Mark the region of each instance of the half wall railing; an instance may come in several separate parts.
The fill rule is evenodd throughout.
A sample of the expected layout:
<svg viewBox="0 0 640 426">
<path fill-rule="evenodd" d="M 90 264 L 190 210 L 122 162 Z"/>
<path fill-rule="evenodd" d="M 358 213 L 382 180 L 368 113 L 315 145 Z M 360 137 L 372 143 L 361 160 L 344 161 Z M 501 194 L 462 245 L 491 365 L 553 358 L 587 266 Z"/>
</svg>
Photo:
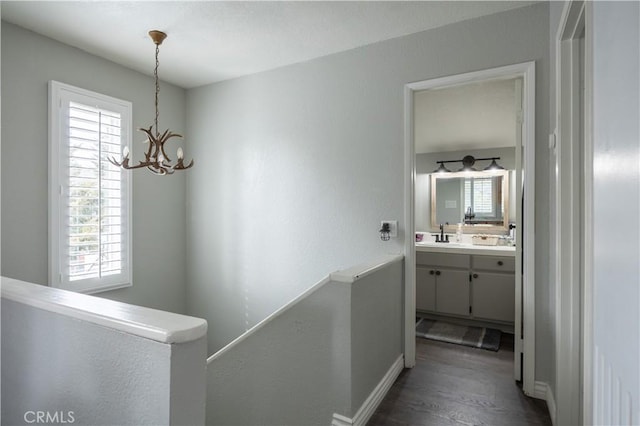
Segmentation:
<svg viewBox="0 0 640 426">
<path fill-rule="evenodd" d="M 205 423 L 206 361 L 206 321 L 202 319 L 156 310 L 2 277 L 1 286 L 1 390 L 2 424 L 11 425 L 42 423 L 89 425 L 201 425 Z"/>
<path fill-rule="evenodd" d="M 285 424 L 308 425 L 338 425 L 365 424 L 392 383 L 403 368 L 403 255 L 384 256 L 374 262 L 331 274 L 207 359 L 207 425 L 280 425 Z"/>
</svg>

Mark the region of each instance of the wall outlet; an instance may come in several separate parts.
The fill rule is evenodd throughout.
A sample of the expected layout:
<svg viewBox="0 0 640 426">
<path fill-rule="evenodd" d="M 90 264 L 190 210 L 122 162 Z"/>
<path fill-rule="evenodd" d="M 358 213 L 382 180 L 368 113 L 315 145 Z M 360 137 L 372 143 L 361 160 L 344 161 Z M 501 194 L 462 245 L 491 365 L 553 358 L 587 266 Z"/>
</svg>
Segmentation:
<svg viewBox="0 0 640 426">
<path fill-rule="evenodd" d="M 390 231 L 388 235 L 392 238 L 396 238 L 398 235 L 398 221 L 396 220 L 385 220 L 381 221 L 381 230 L 385 223 L 389 224 Z"/>
</svg>

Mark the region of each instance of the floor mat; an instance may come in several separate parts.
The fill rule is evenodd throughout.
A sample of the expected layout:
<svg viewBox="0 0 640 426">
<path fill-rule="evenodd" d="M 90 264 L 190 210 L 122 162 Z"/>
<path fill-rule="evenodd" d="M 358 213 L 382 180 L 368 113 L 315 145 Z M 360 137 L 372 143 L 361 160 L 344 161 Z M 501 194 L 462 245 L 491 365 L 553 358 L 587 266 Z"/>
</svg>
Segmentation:
<svg viewBox="0 0 640 426">
<path fill-rule="evenodd" d="M 500 346 L 501 331 L 496 329 L 481 327 L 457 325 L 441 321 L 432 320 L 425 318 L 417 318 L 416 323 L 416 336 L 439 341 L 467 346 L 480 348 L 497 352 Z"/>
</svg>

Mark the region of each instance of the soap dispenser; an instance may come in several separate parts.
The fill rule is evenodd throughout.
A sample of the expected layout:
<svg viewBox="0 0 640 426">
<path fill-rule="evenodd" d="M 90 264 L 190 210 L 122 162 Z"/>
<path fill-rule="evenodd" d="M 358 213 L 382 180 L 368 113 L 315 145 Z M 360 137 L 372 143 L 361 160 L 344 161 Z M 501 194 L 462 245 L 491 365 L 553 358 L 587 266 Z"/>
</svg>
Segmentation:
<svg viewBox="0 0 640 426">
<path fill-rule="evenodd" d="M 456 236 L 456 242 L 461 242 L 462 240 L 462 233 L 463 235 L 462 227 L 462 223 L 458 223 L 457 225 Z"/>
</svg>

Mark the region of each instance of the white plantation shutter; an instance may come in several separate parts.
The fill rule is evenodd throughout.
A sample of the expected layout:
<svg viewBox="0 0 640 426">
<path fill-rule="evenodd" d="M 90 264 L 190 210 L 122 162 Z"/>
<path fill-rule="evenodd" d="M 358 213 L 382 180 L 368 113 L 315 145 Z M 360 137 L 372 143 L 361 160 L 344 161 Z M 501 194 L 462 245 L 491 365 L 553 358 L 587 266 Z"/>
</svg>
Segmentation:
<svg viewBox="0 0 640 426">
<path fill-rule="evenodd" d="M 131 103 L 51 81 L 50 86 L 50 113 L 51 135 L 50 166 L 51 193 L 50 224 L 50 282 L 52 286 L 83 292 L 92 292 L 117 288 L 131 285 L 130 177 L 127 172 L 111 164 L 108 159 L 111 155 L 120 158 L 123 146 L 129 146 L 131 122 Z"/>
<path fill-rule="evenodd" d="M 494 214 L 493 193 L 493 178 L 468 178 L 464 180 L 465 187 L 464 191 L 465 197 L 465 211 L 470 205 L 474 213 L 478 213 L 485 216 Z"/>
</svg>

